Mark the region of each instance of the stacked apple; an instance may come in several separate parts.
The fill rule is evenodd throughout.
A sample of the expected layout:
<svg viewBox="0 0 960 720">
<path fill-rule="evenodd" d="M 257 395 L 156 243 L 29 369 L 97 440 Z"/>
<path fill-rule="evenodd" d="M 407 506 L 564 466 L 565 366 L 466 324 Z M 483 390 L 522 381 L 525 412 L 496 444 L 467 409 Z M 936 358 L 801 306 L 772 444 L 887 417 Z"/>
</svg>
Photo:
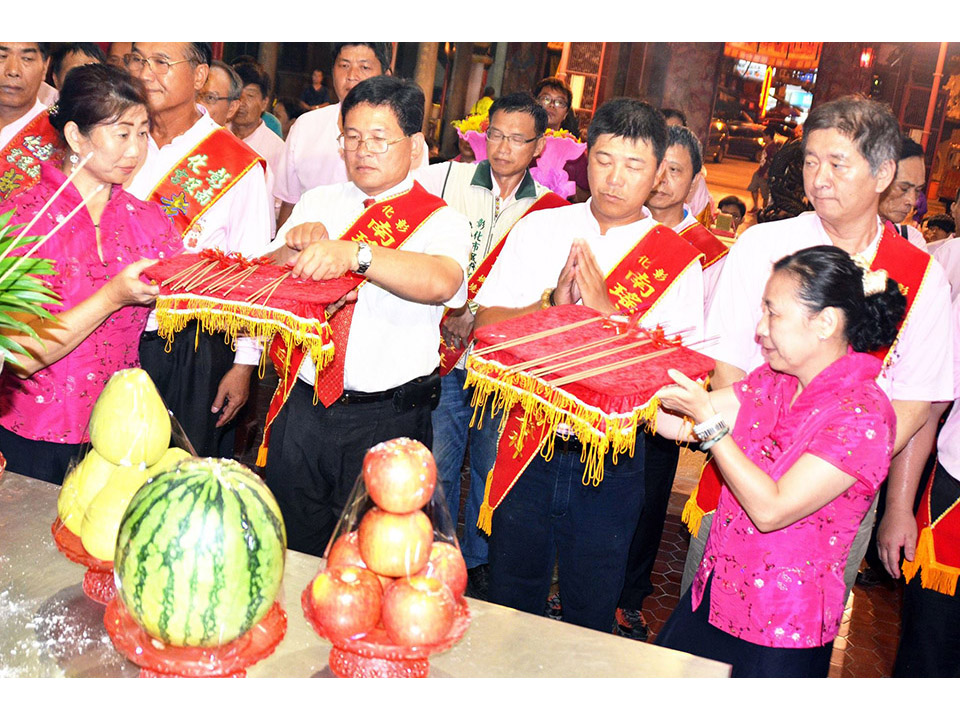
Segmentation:
<svg viewBox="0 0 960 720">
<path fill-rule="evenodd" d="M 356 530 L 341 535 L 329 550 L 326 569 L 315 578 L 311 587 L 315 618 L 331 640 L 361 637 L 381 626 L 393 644 L 409 646 L 432 645 L 446 637 L 453 623 L 457 604 L 461 601 L 467 580 L 466 568 L 460 550 L 452 544 L 434 540 L 434 527 L 423 509 L 433 495 L 436 484 L 436 467 L 432 454 L 422 443 L 406 438 L 398 438 L 378 445 L 368 451 L 363 462 L 363 481 L 374 506 L 365 513 Z"/>
<path fill-rule="evenodd" d="M 148 374 L 140 368 L 120 370 L 107 382 L 92 411 L 89 428 L 92 447 L 80 462 L 66 476 L 58 498 L 58 516 L 71 532 L 80 537 L 85 550 L 92 556 L 104 562 L 112 562 L 120 521 L 131 498 L 148 479 L 191 455 L 180 448 L 170 448 L 171 423 L 168 411 Z"/>
</svg>

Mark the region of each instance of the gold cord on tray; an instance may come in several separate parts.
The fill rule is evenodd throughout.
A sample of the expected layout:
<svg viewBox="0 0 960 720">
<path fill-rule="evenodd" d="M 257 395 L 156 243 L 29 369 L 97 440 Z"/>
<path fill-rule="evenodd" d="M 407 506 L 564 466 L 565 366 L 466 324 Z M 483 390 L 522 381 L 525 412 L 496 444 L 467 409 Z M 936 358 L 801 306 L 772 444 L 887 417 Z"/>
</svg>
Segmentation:
<svg viewBox="0 0 960 720">
<path fill-rule="evenodd" d="M 578 328 L 597 321 L 606 321 L 610 319 L 606 316 L 602 315 L 598 316 L 548 330 L 541 331 L 517 338 L 492 345 L 484 348 L 474 349 L 472 355 L 481 356 L 493 352 L 499 351 Z"/>
</svg>

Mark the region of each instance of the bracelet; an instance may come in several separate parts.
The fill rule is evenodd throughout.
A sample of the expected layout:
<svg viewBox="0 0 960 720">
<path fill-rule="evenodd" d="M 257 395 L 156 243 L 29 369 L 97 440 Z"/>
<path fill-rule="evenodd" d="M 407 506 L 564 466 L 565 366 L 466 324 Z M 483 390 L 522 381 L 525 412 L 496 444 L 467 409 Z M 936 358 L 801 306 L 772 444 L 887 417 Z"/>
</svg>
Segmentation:
<svg viewBox="0 0 960 720">
<path fill-rule="evenodd" d="M 554 307 L 556 305 L 554 301 L 554 293 L 556 288 L 548 288 L 543 291 L 541 298 L 541 309 L 546 309 L 550 307 Z"/>
<path fill-rule="evenodd" d="M 709 450 L 727 435 L 729 434 L 730 430 L 728 426 L 725 425 L 718 433 L 701 443 L 700 448 L 704 452 Z"/>
<path fill-rule="evenodd" d="M 701 441 L 709 439 L 713 435 L 725 425 L 722 415 L 717 413 L 705 421 L 704 421 L 693 426 L 693 434 Z"/>
</svg>

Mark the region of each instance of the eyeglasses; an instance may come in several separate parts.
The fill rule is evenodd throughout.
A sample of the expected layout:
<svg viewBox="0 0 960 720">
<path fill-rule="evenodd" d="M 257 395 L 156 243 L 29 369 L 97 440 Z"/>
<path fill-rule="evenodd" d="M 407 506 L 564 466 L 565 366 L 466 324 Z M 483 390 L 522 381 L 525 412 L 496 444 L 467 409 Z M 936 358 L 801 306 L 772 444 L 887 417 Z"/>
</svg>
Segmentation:
<svg viewBox="0 0 960 720">
<path fill-rule="evenodd" d="M 126 67 L 131 71 L 135 73 L 141 72 L 144 65 L 147 65 L 154 74 L 159 77 L 165 76 L 169 71 L 172 66 L 189 61 L 189 59 L 185 59 L 172 62 L 161 57 L 145 58 L 138 54 L 132 53 L 128 53 L 123 56 L 123 61 Z"/>
<path fill-rule="evenodd" d="M 353 152 L 357 151 L 362 143 L 366 151 L 375 154 L 383 154 L 387 152 L 391 146 L 408 138 L 406 136 L 391 141 L 381 138 L 372 137 L 364 139 L 357 135 L 345 135 L 341 133 L 338 137 L 339 146 L 346 151 Z"/>
<path fill-rule="evenodd" d="M 222 101 L 226 101 L 231 102 L 239 99 L 239 96 L 221 96 L 211 92 L 207 92 L 198 94 L 198 98 L 202 103 L 213 104 Z"/>
<path fill-rule="evenodd" d="M 564 99 L 556 99 L 545 96 L 541 96 L 536 99 L 545 108 L 554 107 L 560 109 L 569 107 L 569 103 Z"/>
<path fill-rule="evenodd" d="M 496 144 L 506 139 L 512 147 L 519 149 L 528 144 L 536 141 L 540 136 L 527 139 L 519 135 L 506 135 L 499 130 L 492 128 L 488 128 L 485 134 L 487 139 L 492 143 Z"/>
</svg>

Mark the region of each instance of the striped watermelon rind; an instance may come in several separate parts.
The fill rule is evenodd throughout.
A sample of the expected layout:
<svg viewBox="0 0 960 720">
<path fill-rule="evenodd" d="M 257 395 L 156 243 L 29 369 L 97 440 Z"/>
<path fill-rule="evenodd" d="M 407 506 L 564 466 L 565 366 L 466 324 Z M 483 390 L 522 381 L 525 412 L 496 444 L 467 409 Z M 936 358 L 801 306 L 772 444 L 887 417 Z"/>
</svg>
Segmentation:
<svg viewBox="0 0 960 720">
<path fill-rule="evenodd" d="M 114 567 L 118 596 L 145 632 L 169 645 L 210 647 L 224 645 L 250 630 L 269 611 L 277 596 L 283 575 L 286 535 L 281 513 L 272 494 L 260 478 L 236 461 L 208 459 L 183 460 L 173 469 L 155 476 L 134 495 L 120 524 Z"/>
</svg>

